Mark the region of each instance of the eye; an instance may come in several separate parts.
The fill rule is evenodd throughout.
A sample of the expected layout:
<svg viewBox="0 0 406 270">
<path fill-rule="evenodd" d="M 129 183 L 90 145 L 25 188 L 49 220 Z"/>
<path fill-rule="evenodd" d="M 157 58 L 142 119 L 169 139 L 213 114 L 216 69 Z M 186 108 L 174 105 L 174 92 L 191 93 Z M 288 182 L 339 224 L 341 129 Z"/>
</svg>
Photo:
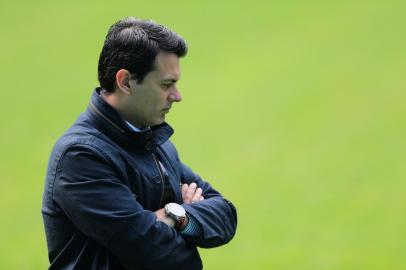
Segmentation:
<svg viewBox="0 0 406 270">
<path fill-rule="evenodd" d="M 174 84 L 175 83 L 165 83 L 167 84 L 162 84 L 162 86 L 164 89 L 168 89 L 172 87 Z"/>
</svg>

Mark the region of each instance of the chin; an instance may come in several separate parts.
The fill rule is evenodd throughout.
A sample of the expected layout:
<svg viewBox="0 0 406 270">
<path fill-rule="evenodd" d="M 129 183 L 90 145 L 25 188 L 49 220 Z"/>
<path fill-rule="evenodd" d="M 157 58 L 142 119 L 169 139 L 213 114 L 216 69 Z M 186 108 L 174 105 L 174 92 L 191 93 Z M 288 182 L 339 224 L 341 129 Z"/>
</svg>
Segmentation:
<svg viewBox="0 0 406 270">
<path fill-rule="evenodd" d="M 165 118 L 162 118 L 158 120 L 153 122 L 154 123 L 150 126 L 156 126 L 162 124 L 164 122 Z"/>
</svg>

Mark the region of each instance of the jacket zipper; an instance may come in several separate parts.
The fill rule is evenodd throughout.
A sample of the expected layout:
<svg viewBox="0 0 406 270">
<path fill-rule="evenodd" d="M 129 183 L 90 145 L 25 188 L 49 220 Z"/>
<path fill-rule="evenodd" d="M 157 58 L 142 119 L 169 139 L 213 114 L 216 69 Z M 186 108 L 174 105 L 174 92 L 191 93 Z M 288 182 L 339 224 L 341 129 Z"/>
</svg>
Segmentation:
<svg viewBox="0 0 406 270">
<path fill-rule="evenodd" d="M 163 173 L 161 168 L 159 164 L 159 162 L 156 156 L 155 152 L 152 152 L 153 159 L 158 170 L 159 174 L 161 178 L 161 183 L 162 183 L 161 185 L 162 189 L 159 205 L 158 207 L 161 207 L 162 202 L 163 198 L 165 185 L 164 180 Z"/>
</svg>

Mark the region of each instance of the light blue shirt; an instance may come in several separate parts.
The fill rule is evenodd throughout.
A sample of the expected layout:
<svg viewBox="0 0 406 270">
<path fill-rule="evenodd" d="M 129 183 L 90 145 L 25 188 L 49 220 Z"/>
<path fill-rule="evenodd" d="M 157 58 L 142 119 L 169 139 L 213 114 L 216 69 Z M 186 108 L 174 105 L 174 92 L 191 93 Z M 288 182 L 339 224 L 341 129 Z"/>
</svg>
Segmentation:
<svg viewBox="0 0 406 270">
<path fill-rule="evenodd" d="M 130 123 L 131 122 L 125 121 L 126 123 L 133 131 L 138 132 L 142 132 L 142 130 L 141 130 Z M 148 128 L 149 130 L 149 127 Z"/>
</svg>

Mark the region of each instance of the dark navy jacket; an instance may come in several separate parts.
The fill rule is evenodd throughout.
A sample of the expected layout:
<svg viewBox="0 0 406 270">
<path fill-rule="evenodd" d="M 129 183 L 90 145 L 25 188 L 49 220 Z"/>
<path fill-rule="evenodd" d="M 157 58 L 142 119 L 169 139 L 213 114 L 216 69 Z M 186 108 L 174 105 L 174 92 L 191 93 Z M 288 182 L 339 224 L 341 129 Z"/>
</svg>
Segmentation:
<svg viewBox="0 0 406 270">
<path fill-rule="evenodd" d="M 202 269 L 202 263 L 196 246 L 207 248 L 219 246 L 231 240 L 235 233 L 237 222 L 236 210 L 232 204 L 179 160 L 175 147 L 168 139 L 173 133 L 172 128 L 165 123 L 140 133 L 132 131 L 115 110 L 100 97 L 97 88 L 93 94 L 87 111 L 81 115 L 75 123 L 57 142 L 52 152 L 49 162 L 43 199 L 42 211 L 49 253 L 50 269 L 116 270 L 125 269 Z M 181 183 L 196 182 L 203 190 L 204 201 L 192 204 L 183 205 L 189 215 L 193 216 L 203 229 L 200 238 L 189 238 L 180 234 L 174 229 L 161 222 L 156 221 L 155 211 L 162 207 L 163 178 L 157 160 L 161 162 L 175 194 L 175 202 L 182 204 Z"/>
</svg>

